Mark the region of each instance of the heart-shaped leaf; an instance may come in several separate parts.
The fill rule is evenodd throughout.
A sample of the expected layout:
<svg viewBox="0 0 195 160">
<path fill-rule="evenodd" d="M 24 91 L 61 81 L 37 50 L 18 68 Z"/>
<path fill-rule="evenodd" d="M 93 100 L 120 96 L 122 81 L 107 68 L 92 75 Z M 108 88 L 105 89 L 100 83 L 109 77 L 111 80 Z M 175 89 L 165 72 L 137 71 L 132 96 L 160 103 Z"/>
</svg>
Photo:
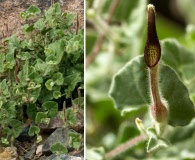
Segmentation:
<svg viewBox="0 0 195 160">
<path fill-rule="evenodd" d="M 151 137 L 150 138 L 147 145 L 147 152 L 150 152 L 160 148 L 164 148 L 169 146 L 169 142 L 165 139 L 161 138 L 156 138 L 158 139 Z"/>
<path fill-rule="evenodd" d="M 40 128 L 36 126 L 31 126 L 28 133 L 30 137 L 31 136 L 35 136 L 34 135 L 39 133 L 40 132 Z"/>
<path fill-rule="evenodd" d="M 125 65 L 113 78 L 110 90 L 110 95 L 113 99 L 115 103 L 116 108 L 122 110 L 128 110 L 133 109 L 144 106 L 150 104 L 149 91 L 148 75 L 146 66 L 144 60 L 142 56 L 135 58 Z M 175 126 L 183 126 L 189 124 L 192 119 L 193 119 L 195 115 L 195 111 L 194 106 L 189 97 L 189 94 L 187 89 L 180 80 L 174 70 L 167 66 L 161 64 L 159 74 L 159 86 L 161 93 L 162 97 L 166 100 L 168 104 L 169 114 L 169 119 L 168 121 L 170 125 Z"/>
<path fill-rule="evenodd" d="M 58 103 L 53 101 L 47 101 L 42 104 L 42 108 L 47 111 L 48 111 L 48 117 L 51 118 L 56 116 L 58 112 Z"/>
</svg>

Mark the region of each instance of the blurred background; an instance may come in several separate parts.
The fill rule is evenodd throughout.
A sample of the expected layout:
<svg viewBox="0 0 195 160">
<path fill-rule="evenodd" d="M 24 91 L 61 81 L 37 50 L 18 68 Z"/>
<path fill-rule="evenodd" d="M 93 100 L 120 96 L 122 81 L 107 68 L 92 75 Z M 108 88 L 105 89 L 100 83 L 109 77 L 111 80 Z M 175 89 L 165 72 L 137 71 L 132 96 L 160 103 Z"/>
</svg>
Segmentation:
<svg viewBox="0 0 195 160">
<path fill-rule="evenodd" d="M 147 122 L 148 118 L 148 113 L 147 106 L 133 112 L 121 116 L 120 111 L 116 110 L 114 104 L 108 94 L 112 78 L 114 74 L 135 56 L 143 54 L 146 36 L 147 22 L 147 4 L 152 3 L 156 9 L 156 24 L 159 40 L 170 38 L 174 38 L 182 45 L 190 51 L 195 53 L 195 12 L 194 8 L 195 4 L 195 0 L 147 0 L 90 0 L 86 0 L 86 58 L 86 115 L 86 135 L 87 149 L 91 150 L 95 147 L 102 147 L 105 152 L 107 152 L 135 136 L 140 134 L 135 125 L 135 118 L 139 117 L 143 119 Z M 175 136 L 184 140 L 182 143 L 179 143 L 165 152 L 146 153 L 145 148 L 146 142 L 141 143 L 115 159 L 119 160 L 142 159 L 169 157 L 173 157 L 177 159 L 195 159 L 195 152 L 191 152 L 194 148 L 182 150 L 182 147 L 191 145 L 187 141 L 191 139 L 194 145 L 195 141 L 193 127 L 195 127 L 195 123 L 193 120 L 185 131 L 186 133 L 180 132 L 182 129 L 180 128 L 170 135 L 171 142 L 177 142 L 178 140 L 174 139 Z M 179 131 L 184 137 L 179 136 L 178 133 Z M 126 97 L 129 93 L 123 93 Z"/>
</svg>

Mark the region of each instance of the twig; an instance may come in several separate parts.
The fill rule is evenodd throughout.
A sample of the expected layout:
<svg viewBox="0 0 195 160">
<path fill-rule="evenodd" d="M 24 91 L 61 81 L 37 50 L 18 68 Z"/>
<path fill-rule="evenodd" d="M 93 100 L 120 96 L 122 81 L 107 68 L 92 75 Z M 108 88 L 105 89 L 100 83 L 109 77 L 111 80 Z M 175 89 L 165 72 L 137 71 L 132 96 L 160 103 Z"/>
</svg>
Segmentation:
<svg viewBox="0 0 195 160">
<path fill-rule="evenodd" d="M 79 21 L 78 12 L 77 14 L 76 27 L 76 34 L 77 36 L 78 32 L 80 26 Z"/>
<path fill-rule="evenodd" d="M 66 101 L 63 102 L 63 107 L 64 119 L 63 118 L 64 122 L 67 121 L 66 112 Z"/>
<path fill-rule="evenodd" d="M 128 149 L 142 141 L 143 141 L 147 138 L 143 135 L 139 135 L 141 136 L 136 137 L 132 139 L 131 139 L 125 143 L 115 148 L 106 154 L 105 157 L 106 159 L 110 159 L 120 154 Z"/>
<path fill-rule="evenodd" d="M 77 90 L 78 94 L 78 107 L 80 111 L 81 108 L 81 93 L 80 88 L 79 86 Z"/>
<path fill-rule="evenodd" d="M 101 47 L 105 37 L 105 34 L 100 34 L 99 37 L 98 37 L 96 42 L 91 52 L 87 58 L 86 63 L 86 68 L 88 67 L 90 63 L 92 63 L 95 58 L 97 55 Z M 106 20 L 105 20 L 107 24 L 109 24 L 116 8 L 120 0 L 113 0 L 108 12 L 108 16 Z"/>
</svg>

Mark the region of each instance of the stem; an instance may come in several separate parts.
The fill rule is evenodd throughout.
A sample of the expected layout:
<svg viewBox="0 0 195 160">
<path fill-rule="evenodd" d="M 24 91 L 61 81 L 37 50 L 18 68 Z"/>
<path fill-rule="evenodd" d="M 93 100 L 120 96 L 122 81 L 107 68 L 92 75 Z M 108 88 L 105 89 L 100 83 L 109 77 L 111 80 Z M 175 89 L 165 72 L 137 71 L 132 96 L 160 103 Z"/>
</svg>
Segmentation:
<svg viewBox="0 0 195 160">
<path fill-rule="evenodd" d="M 152 103 L 153 103 L 150 109 L 151 110 L 151 114 L 155 121 L 159 123 L 160 124 L 156 124 L 158 134 L 162 134 L 165 126 L 167 122 L 168 116 L 168 111 L 164 104 L 163 103 L 160 94 L 159 87 L 158 76 L 159 78 L 158 72 L 158 68 L 159 64 L 155 64 L 157 65 L 152 68 L 149 68 L 150 82 L 150 87 L 152 99 Z"/>
<path fill-rule="evenodd" d="M 115 148 L 106 154 L 105 157 L 106 159 L 110 159 L 122 153 L 128 149 L 129 149 L 135 145 L 145 140 L 146 139 L 144 135 L 141 135 L 136 137 L 132 139 L 131 139 L 125 143 Z"/>
<path fill-rule="evenodd" d="M 105 36 L 105 34 L 100 34 L 91 52 L 87 58 L 86 61 L 86 68 L 88 68 L 88 67 L 93 61 L 97 55 L 103 43 Z M 106 21 L 107 24 L 109 24 L 111 20 L 115 10 L 116 10 L 116 6 L 117 7 L 120 0 L 113 0 L 108 12 L 108 16 L 105 21 Z"/>
<path fill-rule="evenodd" d="M 80 111 L 81 108 L 81 93 L 80 88 L 79 86 L 77 90 L 78 94 L 78 107 Z"/>
<path fill-rule="evenodd" d="M 159 91 L 158 80 L 158 63 L 155 67 L 151 68 L 149 68 L 150 80 L 150 84 L 152 96 L 154 105 L 157 105 L 160 101 L 161 103 Z"/>
</svg>

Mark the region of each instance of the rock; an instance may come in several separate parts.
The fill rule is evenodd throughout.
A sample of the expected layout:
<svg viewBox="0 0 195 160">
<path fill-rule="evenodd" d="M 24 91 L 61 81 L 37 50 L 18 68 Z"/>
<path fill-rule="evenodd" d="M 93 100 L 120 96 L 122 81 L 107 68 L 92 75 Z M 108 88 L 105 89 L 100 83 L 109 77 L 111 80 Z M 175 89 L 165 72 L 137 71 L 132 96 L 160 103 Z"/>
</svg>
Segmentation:
<svg viewBox="0 0 195 160">
<path fill-rule="evenodd" d="M 18 156 L 16 147 L 1 147 L 0 150 L 0 159 L 5 160 L 16 160 Z"/>
<path fill-rule="evenodd" d="M 82 157 L 70 156 L 62 154 L 63 155 L 57 156 L 54 154 L 53 154 L 47 159 L 50 160 L 60 160 L 58 159 L 63 160 L 84 160 L 84 158 Z"/>
<path fill-rule="evenodd" d="M 84 157 L 84 146 L 82 149 L 74 154 L 73 155 L 77 157 Z"/>
<path fill-rule="evenodd" d="M 71 151 L 73 148 L 70 147 L 68 143 L 69 139 L 68 141 L 68 135 L 70 132 L 74 132 L 76 131 L 66 128 L 57 128 L 46 140 L 43 144 L 43 155 L 49 155 L 51 154 L 50 147 L 54 144 L 58 142 L 65 146 L 68 150 L 69 151 Z"/>
<path fill-rule="evenodd" d="M 30 126 L 25 126 L 20 133 L 20 134 L 16 139 L 21 142 L 29 142 L 30 144 L 31 140 L 32 136 L 31 138 L 28 134 Z"/>
<path fill-rule="evenodd" d="M 61 117 L 60 118 L 60 113 L 61 115 L 63 111 L 59 111 L 56 117 L 50 119 L 50 121 L 48 125 L 44 124 L 41 124 L 40 127 L 42 131 L 43 132 L 47 133 L 51 133 L 57 128 L 62 128 L 66 125 L 65 124 Z M 76 124 L 68 126 L 72 129 L 78 132 L 83 132 L 84 130 L 84 114 L 83 110 L 81 110 L 77 112 L 74 112 L 74 115 L 76 119 Z"/>
<path fill-rule="evenodd" d="M 43 145 L 39 145 L 36 150 L 36 155 L 41 156 L 42 155 L 42 151 Z"/>
<path fill-rule="evenodd" d="M 26 160 L 30 160 L 34 158 L 36 150 L 36 146 L 38 145 L 34 144 L 30 150 L 24 155 L 24 157 Z"/>
<path fill-rule="evenodd" d="M 60 117 L 61 111 L 59 111 L 56 117 L 50 119 L 50 121 L 48 125 L 44 124 L 41 124 L 40 127 L 43 133 L 44 132 L 49 133 L 53 132 L 56 128 L 63 128 L 64 127 L 64 123 L 62 119 Z"/>
<path fill-rule="evenodd" d="M 74 115 L 76 119 L 76 123 L 77 124 L 73 125 L 68 126 L 78 132 L 83 132 L 84 130 L 84 111 L 82 110 L 77 111 L 79 112 L 74 112 Z"/>
</svg>

